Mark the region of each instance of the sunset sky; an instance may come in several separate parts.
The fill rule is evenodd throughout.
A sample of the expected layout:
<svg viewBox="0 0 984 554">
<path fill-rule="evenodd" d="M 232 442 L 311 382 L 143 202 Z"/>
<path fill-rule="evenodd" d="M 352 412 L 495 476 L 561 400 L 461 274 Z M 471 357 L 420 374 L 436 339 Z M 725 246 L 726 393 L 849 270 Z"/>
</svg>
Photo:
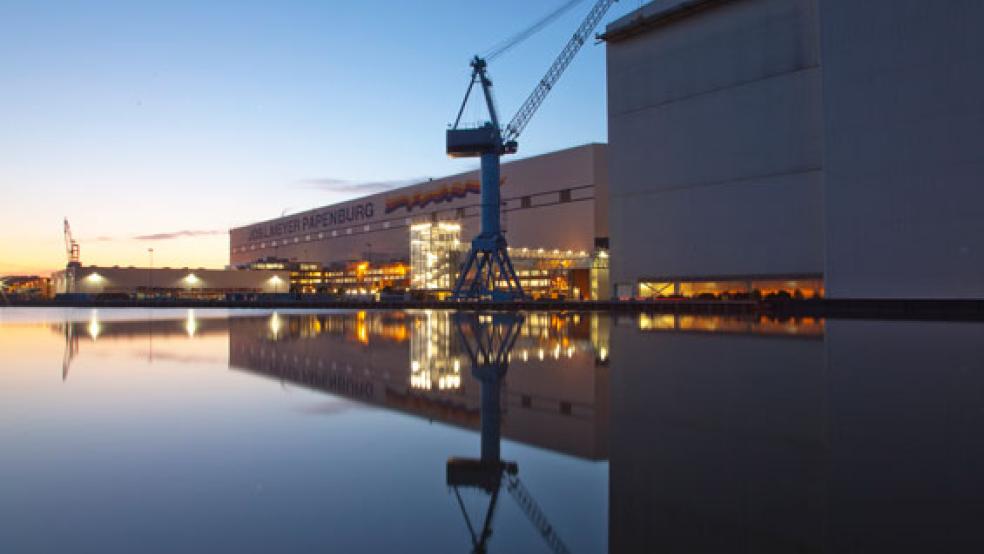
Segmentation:
<svg viewBox="0 0 984 554">
<path fill-rule="evenodd" d="M 109 1 L 65 2 L 0 2 L 0 216 L 0 274 L 47 273 L 65 266 L 61 218 L 69 217 L 85 264 L 147 265 L 149 248 L 155 249 L 155 265 L 220 267 L 228 263 L 228 228 L 363 195 L 364 183 L 399 183 L 472 169 L 475 161 L 451 161 L 443 154 L 443 132 L 460 103 L 469 76 L 467 62 L 559 5 L 560 1 L 503 0 L 491 11 L 482 3 L 445 0 L 353 2 L 299 1 L 155 2 Z M 520 155 L 532 155 L 589 142 L 606 140 L 604 46 L 588 43 L 520 139 Z M 510 118 L 559 51 L 592 3 L 587 0 L 529 41 L 489 66 L 503 118 Z M 617 3 L 606 22 L 639 5 L 639 1 Z M 475 104 L 464 118 L 477 121 L 483 114 Z"/>
</svg>

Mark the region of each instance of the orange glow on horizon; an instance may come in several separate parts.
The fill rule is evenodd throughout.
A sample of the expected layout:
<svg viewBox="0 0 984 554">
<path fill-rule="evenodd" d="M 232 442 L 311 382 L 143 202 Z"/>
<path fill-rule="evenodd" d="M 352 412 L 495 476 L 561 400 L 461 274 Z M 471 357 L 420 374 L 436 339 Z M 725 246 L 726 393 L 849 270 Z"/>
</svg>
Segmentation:
<svg viewBox="0 0 984 554">
<path fill-rule="evenodd" d="M 229 263 L 229 239 L 226 234 L 212 236 L 184 237 L 162 240 L 138 240 L 134 239 L 112 240 L 88 239 L 84 235 L 78 239 L 81 247 L 81 261 L 83 265 L 147 267 L 150 263 L 148 248 L 153 248 L 153 267 L 198 267 L 218 269 L 223 268 Z M 67 262 L 64 242 L 61 236 L 54 234 L 26 237 L 3 241 L 0 245 L 0 275 L 32 275 L 47 276 L 64 268 Z"/>
</svg>

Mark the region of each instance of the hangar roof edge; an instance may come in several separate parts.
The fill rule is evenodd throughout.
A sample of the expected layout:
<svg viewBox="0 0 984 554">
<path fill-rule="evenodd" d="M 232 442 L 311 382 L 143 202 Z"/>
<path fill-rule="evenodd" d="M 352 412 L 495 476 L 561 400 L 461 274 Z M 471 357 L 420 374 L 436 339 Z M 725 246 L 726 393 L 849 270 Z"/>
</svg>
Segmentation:
<svg viewBox="0 0 984 554">
<path fill-rule="evenodd" d="M 605 26 L 607 30 L 597 38 L 609 42 L 618 42 L 629 38 L 633 36 L 696 14 L 709 8 L 736 0 L 654 0 Z"/>
</svg>

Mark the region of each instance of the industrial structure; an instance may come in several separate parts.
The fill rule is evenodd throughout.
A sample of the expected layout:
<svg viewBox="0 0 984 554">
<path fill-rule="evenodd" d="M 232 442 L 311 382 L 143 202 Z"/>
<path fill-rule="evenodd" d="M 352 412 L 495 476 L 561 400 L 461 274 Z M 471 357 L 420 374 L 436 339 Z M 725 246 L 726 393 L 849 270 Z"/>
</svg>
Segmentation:
<svg viewBox="0 0 984 554">
<path fill-rule="evenodd" d="M 538 297 L 608 298 L 607 205 L 603 145 L 590 145 L 522 161 L 502 169 L 499 157 L 517 152 L 517 139 L 614 0 L 598 0 L 508 125 L 501 126 L 487 69 L 488 61 L 521 43 L 578 2 L 570 1 L 497 47 L 486 57 L 475 56 L 471 62 L 472 76 L 456 118 L 447 133 L 446 152 L 451 158 L 480 157 L 480 171 L 417 185 L 406 189 L 231 231 L 231 263 L 240 267 L 255 267 L 259 264 L 323 264 L 321 280 L 292 280 L 292 292 L 308 293 L 377 294 L 381 291 L 406 290 L 459 300 L 501 300 Z M 481 90 L 489 120 L 475 128 L 461 127 L 461 119 L 476 84 Z M 367 279 L 363 276 L 396 265 L 402 269 L 391 274 L 406 279 Z M 475 237 L 468 247 L 461 247 L 461 233 Z M 507 246 L 506 233 L 511 227 L 513 248 Z M 473 193 L 481 197 L 479 204 L 468 202 Z M 507 185 L 508 196 L 504 198 L 500 189 Z M 380 204 L 385 204 L 385 215 L 380 213 Z"/>
<path fill-rule="evenodd" d="M 786 294 L 803 297 L 984 299 L 984 120 L 982 54 L 984 50 L 984 2 L 937 3 L 914 0 L 663 0 L 649 3 L 606 28 L 611 197 L 611 277 L 619 297 Z"/>
<path fill-rule="evenodd" d="M 472 77 L 452 128 L 447 131 L 446 140 L 447 154 L 452 157 L 479 157 L 481 161 L 481 231 L 472 241 L 470 249 L 456 281 L 453 297 L 457 299 L 503 299 L 522 298 L 526 296 L 511 260 L 501 228 L 500 156 L 517 152 L 517 139 L 595 27 L 615 0 L 598 0 L 572 37 L 508 125 L 501 127 L 492 91 L 492 83 L 487 73 L 487 59 L 477 56 L 471 61 Z M 475 84 L 481 87 L 490 120 L 476 128 L 460 128 L 461 118 Z M 537 22 L 527 31 L 522 32 L 499 49 L 498 54 L 511 48 L 535 32 L 542 23 Z"/>
<path fill-rule="evenodd" d="M 0 301 L 9 301 L 9 297 L 18 298 L 48 298 L 51 294 L 51 284 L 49 278 L 36 275 L 9 275 L 0 277 Z"/>
<path fill-rule="evenodd" d="M 259 295 L 282 294 L 289 292 L 289 273 L 285 271 L 264 270 L 250 271 L 217 269 L 115 267 L 81 266 L 71 266 L 52 275 L 52 287 L 55 293 L 94 296 L 111 296 L 130 298 L 178 298 L 201 299 L 225 299 L 231 296 L 245 299 L 254 298 Z"/>
<path fill-rule="evenodd" d="M 62 284 L 54 286 L 56 291 L 67 292 L 74 290 L 77 274 L 81 266 L 80 257 L 80 245 L 74 238 L 67 216 L 63 221 L 63 231 L 66 253 L 66 267 L 61 277 Z"/>
<path fill-rule="evenodd" d="M 588 144 L 499 165 L 501 155 L 516 153 L 516 139 L 614 0 L 599 0 L 513 119 L 502 125 L 492 95 L 487 63 L 543 26 L 544 18 L 486 56 L 473 57 L 471 83 L 445 142 L 449 156 L 481 158 L 478 169 L 230 230 L 230 267 L 257 272 L 274 271 L 292 294 L 375 295 L 390 293 L 460 299 L 557 298 L 705 298 L 984 299 L 984 104 L 984 80 L 979 53 L 984 51 L 984 2 L 961 2 L 946 10 L 920 0 L 658 0 L 647 4 L 606 26 L 609 144 Z M 88 277 L 66 219 L 67 269 L 55 278 L 55 290 L 110 290 L 75 280 Z M 482 92 L 490 120 L 475 128 L 460 127 L 462 113 L 476 85 Z M 162 294 L 182 294 L 187 271 L 161 276 Z M 243 276 L 243 290 L 268 291 L 271 285 Z"/>
<path fill-rule="evenodd" d="M 461 237 L 478 235 L 481 229 L 480 172 L 474 170 L 230 230 L 230 265 L 241 268 L 286 270 L 290 273 L 291 291 L 299 293 L 374 294 L 387 290 L 416 292 L 442 297 L 450 294 L 470 247 Z M 535 297 L 608 298 L 607 267 L 608 260 L 607 147 L 603 144 L 590 144 L 502 164 L 500 177 L 502 229 L 512 246 L 507 249 L 524 292 Z"/>
<path fill-rule="evenodd" d="M 265 295 L 288 294 L 291 290 L 291 277 L 297 274 L 282 267 L 259 267 L 252 270 L 154 267 L 83 266 L 80 256 L 80 245 L 74 238 L 68 219 L 65 217 L 63 226 L 67 263 L 65 269 L 55 272 L 44 283 L 44 296 L 54 295 L 83 298 L 154 299 L 170 298 L 222 300 L 231 299 L 255 299 Z"/>
</svg>

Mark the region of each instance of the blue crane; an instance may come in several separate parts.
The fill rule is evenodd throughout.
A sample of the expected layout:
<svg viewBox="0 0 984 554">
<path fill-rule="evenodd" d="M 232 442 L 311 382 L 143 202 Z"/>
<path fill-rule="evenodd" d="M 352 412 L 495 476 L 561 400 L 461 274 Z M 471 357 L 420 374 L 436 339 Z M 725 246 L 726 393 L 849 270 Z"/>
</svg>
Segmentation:
<svg viewBox="0 0 984 554">
<path fill-rule="evenodd" d="M 501 228 L 500 159 L 502 155 L 515 153 L 518 147 L 517 139 L 582 46 L 607 11 L 618 0 L 598 0 L 545 74 L 509 123 L 502 128 L 492 93 L 492 83 L 487 70 L 487 59 L 476 55 L 471 61 L 472 76 L 456 118 L 446 136 L 446 151 L 451 158 L 478 157 L 481 161 L 481 231 L 473 240 L 469 253 L 456 282 L 452 297 L 456 300 L 511 300 L 524 298 L 525 294 L 508 253 L 506 240 Z M 459 126 L 465 107 L 476 84 L 481 86 L 490 120 L 477 127 L 463 128 Z M 549 20 L 576 3 L 576 0 L 566 4 L 534 25 L 531 29 L 539 29 Z M 495 50 L 495 56 L 531 35 L 531 31 L 523 31 L 511 42 Z"/>
</svg>

